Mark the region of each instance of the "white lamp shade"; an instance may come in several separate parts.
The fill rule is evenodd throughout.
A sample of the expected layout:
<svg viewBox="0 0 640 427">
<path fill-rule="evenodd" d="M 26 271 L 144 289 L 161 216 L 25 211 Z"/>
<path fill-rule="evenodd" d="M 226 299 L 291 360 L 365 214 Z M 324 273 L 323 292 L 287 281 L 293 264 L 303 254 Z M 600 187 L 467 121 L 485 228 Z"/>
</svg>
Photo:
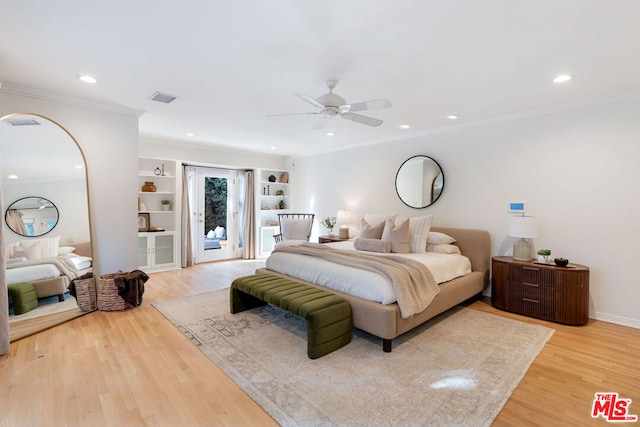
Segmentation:
<svg viewBox="0 0 640 427">
<path fill-rule="evenodd" d="M 513 237 L 526 238 L 534 238 L 538 237 L 538 231 L 536 222 L 535 217 L 527 216 L 512 216 L 510 222 L 508 235 Z"/>
<path fill-rule="evenodd" d="M 336 223 L 339 224 L 349 224 L 353 222 L 352 219 L 352 215 L 349 211 L 343 210 L 339 210 L 337 213 L 336 219 Z"/>
</svg>

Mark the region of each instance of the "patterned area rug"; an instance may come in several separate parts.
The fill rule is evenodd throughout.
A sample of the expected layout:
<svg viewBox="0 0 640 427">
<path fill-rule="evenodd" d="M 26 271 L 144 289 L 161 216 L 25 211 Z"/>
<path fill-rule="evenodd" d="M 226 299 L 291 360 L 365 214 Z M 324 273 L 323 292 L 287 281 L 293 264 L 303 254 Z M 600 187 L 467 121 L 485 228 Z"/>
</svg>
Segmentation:
<svg viewBox="0 0 640 427">
<path fill-rule="evenodd" d="M 419 425 L 442 426 L 489 426 L 554 331 L 553 330 L 462 307 L 455 308 L 393 341 L 393 352 L 382 352 L 381 340 L 356 329 L 351 344 L 316 360 L 308 359 L 306 353 L 306 324 L 304 320 L 277 307 L 267 306 L 233 315 L 229 313 L 229 290 L 222 290 L 152 304 L 162 313 L 282 426 L 412 426 Z"/>
</svg>

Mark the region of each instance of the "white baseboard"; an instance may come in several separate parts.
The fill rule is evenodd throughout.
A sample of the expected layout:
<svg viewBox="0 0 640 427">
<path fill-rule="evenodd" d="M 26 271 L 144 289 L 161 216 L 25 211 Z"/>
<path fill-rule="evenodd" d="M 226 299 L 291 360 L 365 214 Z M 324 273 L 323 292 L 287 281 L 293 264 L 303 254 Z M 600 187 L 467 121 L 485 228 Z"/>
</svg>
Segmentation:
<svg viewBox="0 0 640 427">
<path fill-rule="evenodd" d="M 627 318 L 619 316 L 612 315 L 604 313 L 590 312 L 589 317 L 598 320 L 616 324 L 640 329 L 640 320 L 636 319 Z"/>
</svg>

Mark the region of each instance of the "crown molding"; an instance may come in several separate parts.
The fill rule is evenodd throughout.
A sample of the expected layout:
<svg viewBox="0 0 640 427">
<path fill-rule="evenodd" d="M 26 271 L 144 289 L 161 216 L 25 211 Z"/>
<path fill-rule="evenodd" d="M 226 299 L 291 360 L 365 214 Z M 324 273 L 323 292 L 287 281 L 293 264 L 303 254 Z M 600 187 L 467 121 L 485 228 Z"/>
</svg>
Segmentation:
<svg viewBox="0 0 640 427">
<path fill-rule="evenodd" d="M 138 117 L 146 111 L 117 105 L 97 102 L 75 97 L 61 95 L 46 91 L 29 88 L 17 85 L 7 82 L 0 81 L 0 92 L 3 93 L 34 98 L 47 101 L 65 104 L 86 108 L 120 114 Z"/>
</svg>

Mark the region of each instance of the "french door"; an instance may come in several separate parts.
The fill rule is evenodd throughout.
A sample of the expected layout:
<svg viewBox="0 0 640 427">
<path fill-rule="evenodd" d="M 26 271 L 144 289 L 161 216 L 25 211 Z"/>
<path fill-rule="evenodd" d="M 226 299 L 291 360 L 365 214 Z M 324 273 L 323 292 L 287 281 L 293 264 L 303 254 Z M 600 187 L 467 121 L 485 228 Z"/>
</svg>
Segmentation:
<svg viewBox="0 0 640 427">
<path fill-rule="evenodd" d="M 196 263 L 231 259 L 236 258 L 239 253 L 239 239 L 238 234 L 239 226 L 237 180 L 236 171 L 231 170 L 197 167 L 191 178 L 193 199 L 193 205 L 197 208 L 192 213 L 192 229 L 195 234 L 193 241 L 195 245 L 194 254 Z"/>
</svg>

